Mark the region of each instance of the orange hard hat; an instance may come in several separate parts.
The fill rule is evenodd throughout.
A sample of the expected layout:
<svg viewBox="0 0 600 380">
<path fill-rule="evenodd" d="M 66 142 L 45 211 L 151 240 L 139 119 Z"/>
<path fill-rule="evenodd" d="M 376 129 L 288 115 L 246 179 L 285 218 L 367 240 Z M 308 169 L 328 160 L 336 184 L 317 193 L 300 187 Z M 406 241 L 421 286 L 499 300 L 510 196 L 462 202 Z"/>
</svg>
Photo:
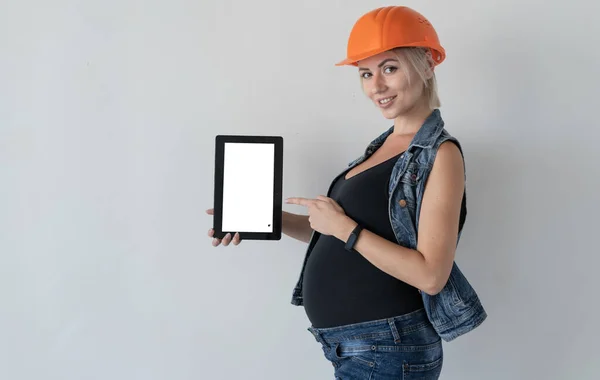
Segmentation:
<svg viewBox="0 0 600 380">
<path fill-rule="evenodd" d="M 430 48 L 435 66 L 445 59 L 445 50 L 440 44 L 437 33 L 429 21 L 422 15 L 409 7 L 401 6 L 388 6 L 375 9 L 361 16 L 354 25 L 348 40 L 346 59 L 336 64 L 336 66 L 349 65 L 357 66 L 357 61 L 364 59 L 394 48 L 403 47 L 417 47 Z"/>
</svg>

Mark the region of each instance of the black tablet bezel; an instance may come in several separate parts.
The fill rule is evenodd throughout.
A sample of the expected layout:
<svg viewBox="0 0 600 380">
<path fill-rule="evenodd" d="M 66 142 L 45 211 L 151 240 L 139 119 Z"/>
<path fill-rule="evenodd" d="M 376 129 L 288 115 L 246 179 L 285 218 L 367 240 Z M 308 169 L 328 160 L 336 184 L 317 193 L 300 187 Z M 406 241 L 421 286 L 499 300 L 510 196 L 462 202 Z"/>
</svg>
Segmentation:
<svg viewBox="0 0 600 380">
<path fill-rule="evenodd" d="M 282 218 L 282 191 L 283 169 L 283 138 L 280 136 L 258 136 L 236 135 L 217 135 L 215 139 L 214 208 L 213 223 L 214 237 L 221 239 L 229 232 L 233 234 L 237 232 L 239 233 L 241 240 L 281 240 Z M 224 151 L 225 143 L 263 143 L 274 144 L 274 169 L 273 232 L 269 233 L 261 232 L 235 231 L 222 231 L 222 224 L 223 191 L 224 171 Z"/>
</svg>

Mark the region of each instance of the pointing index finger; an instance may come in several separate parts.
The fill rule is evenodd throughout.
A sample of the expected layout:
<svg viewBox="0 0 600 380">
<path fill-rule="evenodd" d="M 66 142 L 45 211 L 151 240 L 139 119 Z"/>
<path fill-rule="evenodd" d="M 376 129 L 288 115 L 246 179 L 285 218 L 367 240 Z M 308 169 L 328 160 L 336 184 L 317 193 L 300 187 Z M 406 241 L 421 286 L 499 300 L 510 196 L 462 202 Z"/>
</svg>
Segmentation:
<svg viewBox="0 0 600 380">
<path fill-rule="evenodd" d="M 286 203 L 299 205 L 304 206 L 309 206 L 312 202 L 312 200 L 300 197 L 292 197 L 286 199 Z"/>
</svg>

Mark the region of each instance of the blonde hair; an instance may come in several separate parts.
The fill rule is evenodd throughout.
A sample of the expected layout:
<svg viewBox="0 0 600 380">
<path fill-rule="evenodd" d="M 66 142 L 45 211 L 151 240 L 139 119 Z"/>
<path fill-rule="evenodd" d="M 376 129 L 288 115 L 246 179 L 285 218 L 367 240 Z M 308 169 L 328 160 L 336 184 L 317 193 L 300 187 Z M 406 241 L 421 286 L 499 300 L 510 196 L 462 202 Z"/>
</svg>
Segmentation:
<svg viewBox="0 0 600 380">
<path fill-rule="evenodd" d="M 436 78 L 434 69 L 434 61 L 430 50 L 425 48 L 417 47 L 400 47 L 392 50 L 402 62 L 401 55 L 408 61 L 423 82 L 424 86 L 424 95 L 430 109 L 435 109 L 440 107 L 441 103 L 439 98 Z M 411 76 L 406 65 L 401 65 L 403 71 L 410 82 Z"/>
</svg>

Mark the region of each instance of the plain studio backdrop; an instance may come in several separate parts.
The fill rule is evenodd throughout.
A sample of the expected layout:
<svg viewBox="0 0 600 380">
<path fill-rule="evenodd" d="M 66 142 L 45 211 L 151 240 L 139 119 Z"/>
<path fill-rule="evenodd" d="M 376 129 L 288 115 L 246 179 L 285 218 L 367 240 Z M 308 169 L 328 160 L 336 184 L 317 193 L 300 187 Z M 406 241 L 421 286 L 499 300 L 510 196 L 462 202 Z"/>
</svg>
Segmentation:
<svg viewBox="0 0 600 380">
<path fill-rule="evenodd" d="M 356 68 L 333 66 L 344 57 L 348 33 L 361 14 L 388 3 L 377 1 L 176 0 L 168 1 L 1 1 L 0 11 L 0 380 L 44 379 L 49 380 L 332 379 L 332 369 L 310 332 L 303 309 L 289 304 L 307 245 L 285 237 L 279 242 L 249 241 L 236 246 L 214 248 L 206 234 L 213 222 L 204 210 L 213 206 L 214 138 L 218 133 L 284 136 L 284 196 L 315 197 L 326 192 L 331 180 L 378 135 L 391 125 L 361 92 Z M 444 380 L 545 379 L 596 379 L 600 370 L 597 327 L 600 254 L 598 247 L 600 136 L 597 114 L 600 55 L 598 50 L 597 1 L 405 1 L 430 19 L 449 55 L 437 71 L 446 127 L 465 147 L 470 214 L 455 258 L 479 294 L 490 316 L 476 331 L 445 345 Z M 305 214 L 304 207 L 284 205 L 284 210 Z"/>
</svg>

